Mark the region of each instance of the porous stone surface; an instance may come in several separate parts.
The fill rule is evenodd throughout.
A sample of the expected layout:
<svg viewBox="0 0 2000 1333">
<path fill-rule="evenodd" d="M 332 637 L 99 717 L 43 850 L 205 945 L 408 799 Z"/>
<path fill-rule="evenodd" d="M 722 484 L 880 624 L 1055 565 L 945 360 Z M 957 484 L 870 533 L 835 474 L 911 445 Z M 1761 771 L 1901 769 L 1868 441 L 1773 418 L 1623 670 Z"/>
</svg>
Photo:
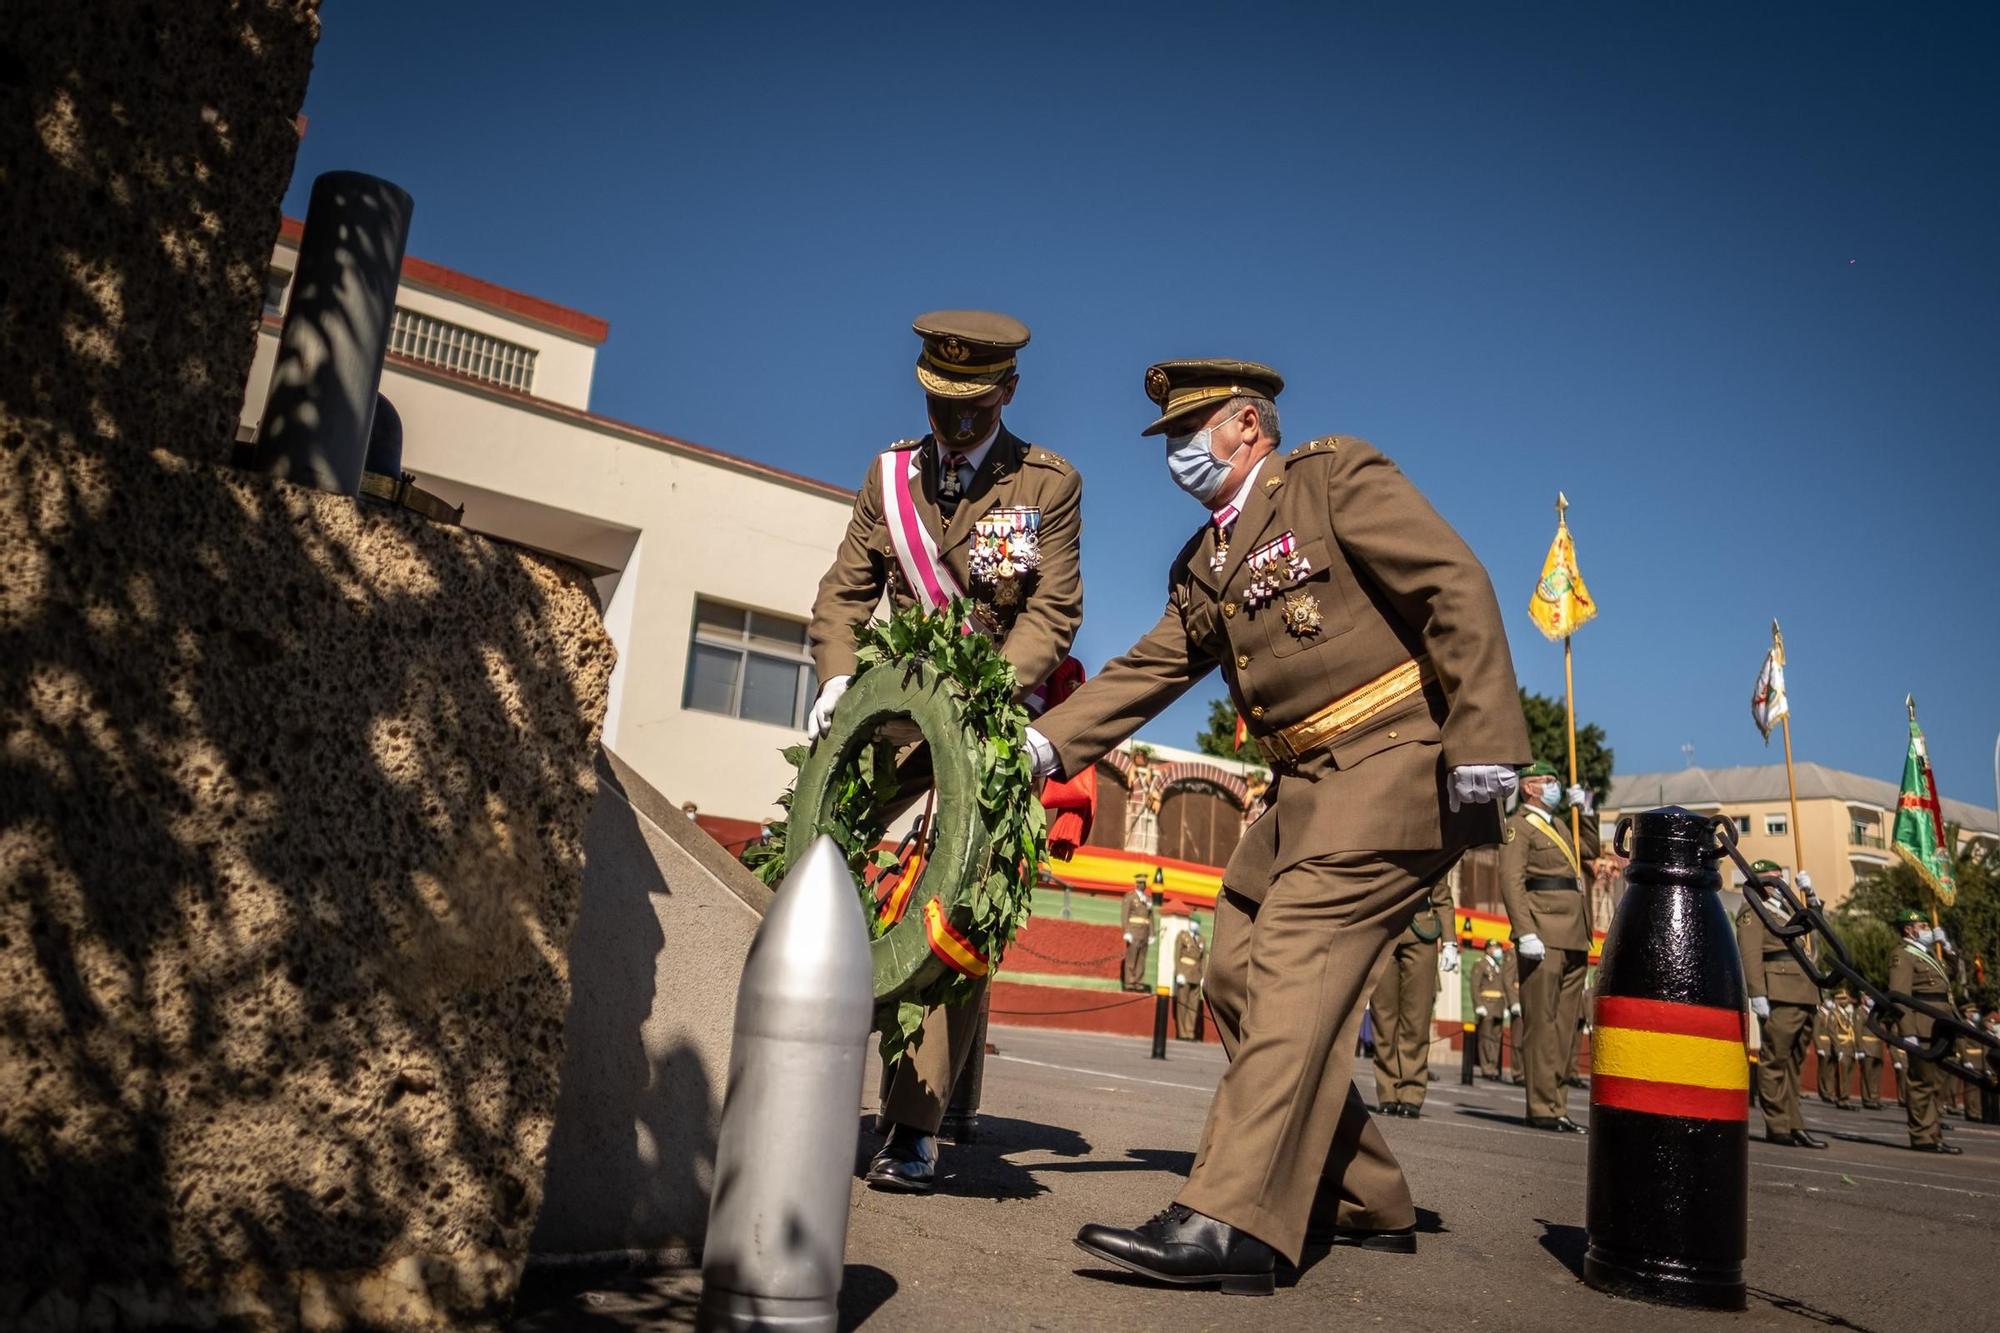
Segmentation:
<svg viewBox="0 0 2000 1333">
<path fill-rule="evenodd" d="M 224 1322 L 255 1327 L 427 1326 L 489 1313 L 511 1294 L 539 1205 L 568 997 L 567 944 L 579 904 L 584 830 L 613 653 L 584 576 L 554 561 L 415 518 L 104 437 L 82 438 L 0 412 L 0 1327 L 101 1327 Z"/>
<path fill-rule="evenodd" d="M 0 407 L 75 432 L 225 460 L 255 345 L 264 281 L 298 142 L 297 124 L 318 32 L 318 0 L 21 0 L 0 5 L 0 239 Z"/>
</svg>

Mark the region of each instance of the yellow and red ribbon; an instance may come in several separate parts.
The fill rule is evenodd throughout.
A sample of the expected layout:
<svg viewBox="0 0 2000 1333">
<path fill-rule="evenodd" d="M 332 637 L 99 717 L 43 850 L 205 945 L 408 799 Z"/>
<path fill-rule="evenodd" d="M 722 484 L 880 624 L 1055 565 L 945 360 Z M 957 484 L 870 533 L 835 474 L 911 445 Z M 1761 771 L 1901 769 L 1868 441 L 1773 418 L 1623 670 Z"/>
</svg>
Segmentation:
<svg viewBox="0 0 2000 1333">
<path fill-rule="evenodd" d="M 1742 1010 L 1617 996 L 1600 996 L 1595 1000 L 1592 1048 L 1591 1105 L 1651 1114 L 1723 1121 L 1748 1120 L 1749 1059 L 1746 1049 Z"/>
<path fill-rule="evenodd" d="M 976 978 L 985 976 L 990 968 L 987 958 L 977 950 L 968 938 L 952 926 L 946 918 L 938 900 L 934 897 L 926 903 L 923 914 L 926 939 L 932 953 L 953 970 L 963 975 Z"/>
<path fill-rule="evenodd" d="M 917 852 L 900 868 L 897 879 L 882 899 L 879 907 L 878 918 L 885 927 L 897 924 L 905 914 L 912 892 L 922 873 L 924 858 L 921 852 Z"/>
</svg>

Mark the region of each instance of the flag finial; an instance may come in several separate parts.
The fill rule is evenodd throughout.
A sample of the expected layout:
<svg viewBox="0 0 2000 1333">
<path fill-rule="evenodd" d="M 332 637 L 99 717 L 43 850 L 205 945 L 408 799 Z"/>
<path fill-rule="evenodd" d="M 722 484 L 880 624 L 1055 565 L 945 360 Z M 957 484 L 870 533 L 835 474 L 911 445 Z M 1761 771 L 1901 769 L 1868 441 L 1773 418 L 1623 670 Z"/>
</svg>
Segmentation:
<svg viewBox="0 0 2000 1333">
<path fill-rule="evenodd" d="M 1566 521 L 1565 515 L 1568 504 L 1565 494 L 1559 490 L 1556 508 L 1559 524 Z"/>
<path fill-rule="evenodd" d="M 1913 695 L 1906 693 L 1906 707 L 1909 719 L 1913 724 L 1916 719 L 1916 712 Z"/>
</svg>

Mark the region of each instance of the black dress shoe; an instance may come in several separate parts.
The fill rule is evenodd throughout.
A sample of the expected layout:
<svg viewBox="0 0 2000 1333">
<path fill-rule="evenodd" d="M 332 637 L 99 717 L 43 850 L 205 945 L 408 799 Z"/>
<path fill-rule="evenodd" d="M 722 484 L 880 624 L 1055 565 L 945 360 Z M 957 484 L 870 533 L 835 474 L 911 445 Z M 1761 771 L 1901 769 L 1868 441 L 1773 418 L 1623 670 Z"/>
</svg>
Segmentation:
<svg viewBox="0 0 2000 1333">
<path fill-rule="evenodd" d="M 1827 1149 L 1830 1145 L 1802 1128 L 1788 1133 L 1767 1131 L 1765 1136 L 1767 1141 L 1782 1146 L 1791 1146 L 1812 1149 Z"/>
<path fill-rule="evenodd" d="M 1416 1119 L 1421 1118 L 1421 1106 L 1417 1104 L 1400 1104 L 1398 1113 L 1405 1118 Z"/>
<path fill-rule="evenodd" d="M 1863 1109 L 1878 1110 L 1882 1108 L 1882 1104 L 1878 1101 L 1874 1102 L 1868 1102 L 1864 1101 L 1862 1104 Z"/>
<path fill-rule="evenodd" d="M 1274 1291 L 1276 1258 L 1272 1249 L 1258 1238 L 1176 1203 L 1139 1227 L 1130 1229 L 1093 1224 L 1082 1227 L 1074 1242 L 1085 1252 L 1160 1282 L 1188 1286 L 1218 1285 L 1227 1294 L 1270 1295 Z"/>
<path fill-rule="evenodd" d="M 928 1193 L 934 1190 L 938 1150 L 935 1136 L 921 1133 L 907 1126 L 896 1124 L 890 1127 L 887 1139 L 871 1161 L 863 1181 L 871 1188 L 887 1192 Z"/>
<path fill-rule="evenodd" d="M 1845 1102 L 1837 1104 L 1836 1109 L 1842 1111 L 1854 1111 L 1858 1109 L 1852 1103 Z"/>
<path fill-rule="evenodd" d="M 1941 1141 L 1934 1142 L 1913 1142 L 1911 1146 L 1912 1150 L 1922 1152 L 1946 1155 L 1963 1155 L 1964 1150 L 1954 1145 L 1948 1144 Z"/>
<path fill-rule="evenodd" d="M 1344 1246 L 1385 1253 L 1414 1254 L 1418 1248 L 1415 1225 L 1405 1228 L 1381 1230 L 1342 1227 L 1331 1224 L 1309 1222 L 1306 1237 L 1306 1245 Z"/>
<path fill-rule="evenodd" d="M 1582 1126 L 1565 1115 L 1557 1117 L 1528 1116 L 1526 1122 L 1529 1128 L 1554 1132 L 1583 1135 L 1588 1131 Z"/>
</svg>

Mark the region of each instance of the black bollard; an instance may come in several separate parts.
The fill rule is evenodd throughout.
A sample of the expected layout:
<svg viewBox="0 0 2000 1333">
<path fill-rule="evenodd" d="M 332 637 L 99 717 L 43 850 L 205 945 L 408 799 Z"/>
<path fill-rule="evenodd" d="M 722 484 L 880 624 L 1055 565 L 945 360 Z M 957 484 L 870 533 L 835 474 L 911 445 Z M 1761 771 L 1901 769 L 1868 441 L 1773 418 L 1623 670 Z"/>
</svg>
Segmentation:
<svg viewBox="0 0 2000 1333">
<path fill-rule="evenodd" d="M 1167 1059 L 1167 1046 L 1168 1016 L 1170 1004 L 1170 989 L 1164 986 L 1157 986 L 1155 992 L 1155 1002 L 1154 1024 L 1151 1059 Z"/>
<path fill-rule="evenodd" d="M 1717 895 L 1721 884 L 1713 863 L 1720 854 L 1712 819 L 1674 806 L 1621 821 L 1614 847 L 1631 842 L 1626 891 L 1607 934 L 1594 1001 L 1585 1279 L 1599 1291 L 1666 1304 L 1721 1309 L 1744 1309 L 1747 1226 L 1748 1121 L 1745 986 L 1731 922 Z"/>
<path fill-rule="evenodd" d="M 393 183 L 356 172 L 335 171 L 320 175 L 313 184 L 275 370 L 249 468 L 304 485 L 349 496 L 359 494 L 413 205 L 409 195 Z"/>
</svg>

